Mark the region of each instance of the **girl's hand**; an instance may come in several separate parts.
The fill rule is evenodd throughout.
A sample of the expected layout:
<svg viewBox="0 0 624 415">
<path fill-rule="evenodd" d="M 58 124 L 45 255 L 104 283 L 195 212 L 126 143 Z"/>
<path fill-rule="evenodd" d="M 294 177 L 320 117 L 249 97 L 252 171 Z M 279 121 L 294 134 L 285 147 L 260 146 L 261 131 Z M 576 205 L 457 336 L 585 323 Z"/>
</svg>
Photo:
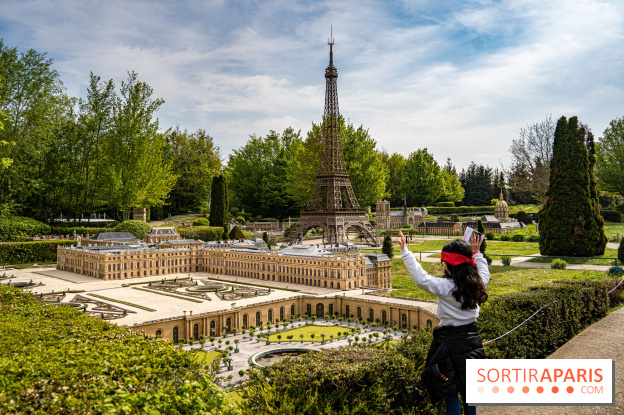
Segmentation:
<svg viewBox="0 0 624 415">
<path fill-rule="evenodd" d="M 470 244 L 473 251 L 479 251 L 482 242 L 485 235 L 481 235 L 474 233 L 471 235 Z"/>
<path fill-rule="evenodd" d="M 399 243 L 401 249 L 405 248 L 406 246 L 406 240 L 404 236 L 400 230 L 399 234 L 400 238 Z"/>
</svg>

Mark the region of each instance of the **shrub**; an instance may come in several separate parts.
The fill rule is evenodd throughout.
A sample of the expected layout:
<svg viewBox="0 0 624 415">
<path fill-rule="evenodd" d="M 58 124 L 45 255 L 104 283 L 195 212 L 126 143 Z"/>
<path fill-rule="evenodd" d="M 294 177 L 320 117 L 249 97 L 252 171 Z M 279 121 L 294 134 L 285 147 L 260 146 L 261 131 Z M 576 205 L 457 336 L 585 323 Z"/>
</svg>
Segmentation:
<svg viewBox="0 0 624 415">
<path fill-rule="evenodd" d="M 244 239 L 244 235 L 243 233 L 238 226 L 235 226 L 230 230 L 229 234 L 229 238 L 233 240 L 237 240 Z"/>
<path fill-rule="evenodd" d="M 378 348 L 352 348 L 346 347 L 305 354 L 296 359 L 284 359 L 269 367 L 249 372 L 249 380 L 241 392 L 252 399 L 243 399 L 241 404 L 248 412 L 269 413 L 309 413 L 338 414 L 375 413 L 396 414 L 405 413 L 405 408 L 410 408 L 410 413 L 421 414 L 431 414 L 442 413 L 440 405 L 436 406 L 432 405 L 422 384 L 418 383 L 421 377 L 417 367 L 424 362 L 424 355 L 418 351 L 429 346 L 416 344 L 411 348 L 404 347 L 404 354 L 411 351 L 421 359 L 416 361 L 392 350 L 385 350 Z"/>
<path fill-rule="evenodd" d="M 137 238 L 143 240 L 146 233 L 151 232 L 152 226 L 145 222 L 138 220 L 127 220 L 115 227 L 115 232 L 129 232 Z"/>
<path fill-rule="evenodd" d="M 237 215 L 236 220 L 244 225 L 246 224 L 246 219 L 242 216 L 238 216 Z"/>
<path fill-rule="evenodd" d="M 437 208 L 438 207 L 455 207 L 454 202 L 440 202 L 436 203 Z"/>
<path fill-rule="evenodd" d="M 241 412 L 229 404 L 226 394 L 213 384 L 190 353 L 177 350 L 168 342 L 147 338 L 126 328 L 84 315 L 70 307 L 49 305 L 36 302 L 33 296 L 15 288 L 0 286 L 0 303 L 6 307 L 0 307 L 0 332 L 17 334 L 0 336 L 0 364 L 3 382 L 0 404 L 3 413 L 139 413 L 210 413 L 237 414 Z"/>
<path fill-rule="evenodd" d="M 539 235 L 529 235 L 526 237 L 526 241 L 529 242 L 539 242 Z"/>
<path fill-rule="evenodd" d="M 499 238 L 500 241 L 509 241 L 511 240 L 511 236 L 505 233 L 503 234 L 501 234 Z"/>
<path fill-rule="evenodd" d="M 486 239 L 489 240 L 494 240 L 495 238 L 495 236 L 493 232 L 486 232 L 485 235 Z"/>
<path fill-rule="evenodd" d="M 491 206 L 495 206 L 496 204 L 499 200 L 500 199 L 491 199 L 490 204 Z"/>
<path fill-rule="evenodd" d="M 563 259 L 559 258 L 555 258 L 551 263 L 551 268 L 554 269 L 564 270 L 567 266 L 567 262 Z"/>
<path fill-rule="evenodd" d="M 191 225 L 194 226 L 209 226 L 210 224 L 209 220 L 206 218 L 202 217 L 200 218 L 199 218 L 192 220 Z"/>
<path fill-rule="evenodd" d="M 620 277 L 624 276 L 624 270 L 622 267 L 618 266 L 611 266 L 607 272 L 607 277 Z"/>
<path fill-rule="evenodd" d="M 452 214 L 450 219 L 451 219 L 452 222 L 459 222 L 461 221 L 460 217 L 456 214 L 454 214 L 456 213 Z"/>
<path fill-rule="evenodd" d="M 512 260 L 511 256 L 510 256 L 505 255 L 501 257 L 501 259 L 503 266 L 510 266 L 511 264 L 511 260 Z"/>
<path fill-rule="evenodd" d="M 27 217 L 11 216 L 0 217 L 0 241 L 12 242 L 21 241 L 25 236 L 46 235 L 50 233 L 50 226 L 36 220 Z"/>
<path fill-rule="evenodd" d="M 511 241 L 516 242 L 523 242 L 525 239 L 524 235 L 520 234 L 515 234 L 511 236 Z"/>
<path fill-rule="evenodd" d="M 223 227 L 196 226 L 192 227 L 176 227 L 176 229 L 181 238 L 186 239 L 192 239 L 206 241 L 211 241 L 218 240 L 222 239 Z"/>
<path fill-rule="evenodd" d="M 523 211 L 520 211 L 515 214 L 515 219 L 516 219 L 520 222 L 524 223 L 524 224 L 528 225 L 532 224 L 532 218 L 527 213 Z"/>
<path fill-rule="evenodd" d="M 73 240 L 52 240 L 50 241 L 18 242 L 6 242 L 0 243 L 0 265 L 26 264 L 52 262 L 56 262 L 57 256 L 57 246 L 77 245 L 77 242 Z"/>
<path fill-rule="evenodd" d="M 524 291 L 501 296 L 486 302 L 481 309 L 479 321 L 479 330 L 484 341 L 496 338 L 517 326 L 543 306 L 545 306 L 537 315 L 509 335 L 489 345 L 486 350 L 490 358 L 536 359 L 546 357 L 586 327 L 606 315 L 608 308 L 608 297 L 604 282 L 598 281 L 574 280 L 576 281 L 559 281 L 547 286 L 536 287 L 528 291 Z"/>
<path fill-rule="evenodd" d="M 386 254 L 389 258 L 393 258 L 394 254 L 393 250 L 392 241 L 390 235 L 386 235 L 383 240 L 382 249 L 382 253 Z"/>
<path fill-rule="evenodd" d="M 618 248 L 618 252 L 617 256 L 619 261 L 624 264 L 624 237 L 620 240 L 620 244 Z"/>
<path fill-rule="evenodd" d="M 622 222 L 622 215 L 620 212 L 613 210 L 603 210 L 601 213 L 605 221 L 613 222 L 617 222 L 618 223 Z"/>
</svg>

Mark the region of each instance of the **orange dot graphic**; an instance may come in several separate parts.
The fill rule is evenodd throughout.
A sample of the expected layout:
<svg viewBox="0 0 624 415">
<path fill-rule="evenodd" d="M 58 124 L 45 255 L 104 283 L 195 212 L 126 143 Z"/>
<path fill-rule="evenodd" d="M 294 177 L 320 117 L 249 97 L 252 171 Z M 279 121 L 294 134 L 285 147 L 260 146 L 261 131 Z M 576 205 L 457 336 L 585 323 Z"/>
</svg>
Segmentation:
<svg viewBox="0 0 624 415">
<path fill-rule="evenodd" d="M 542 386 L 538 386 L 536 390 L 537 390 L 537 392 L 541 394 L 542 392 L 543 394 L 544 388 Z"/>
<path fill-rule="evenodd" d="M 478 387 L 477 391 L 479 392 L 477 393 L 482 393 L 484 392 L 484 388 L 485 387 L 481 386 L 479 387 Z"/>
<path fill-rule="evenodd" d="M 525 386 L 522 388 L 523 393 L 525 393 L 525 394 L 529 392 L 529 387 Z"/>
<path fill-rule="evenodd" d="M 566 390 L 567 390 L 568 393 L 573 393 L 574 389 L 572 386 L 568 386 Z"/>
<path fill-rule="evenodd" d="M 514 388 L 511 386 L 510 385 L 507 389 L 508 393 L 512 393 L 514 392 Z"/>
<path fill-rule="evenodd" d="M 496 386 L 494 386 L 492 390 L 494 392 L 492 393 L 497 393 L 499 392 L 499 388 Z"/>
<path fill-rule="evenodd" d="M 558 393 L 559 389 L 557 386 L 553 386 L 552 388 L 552 392 L 554 393 Z"/>
</svg>

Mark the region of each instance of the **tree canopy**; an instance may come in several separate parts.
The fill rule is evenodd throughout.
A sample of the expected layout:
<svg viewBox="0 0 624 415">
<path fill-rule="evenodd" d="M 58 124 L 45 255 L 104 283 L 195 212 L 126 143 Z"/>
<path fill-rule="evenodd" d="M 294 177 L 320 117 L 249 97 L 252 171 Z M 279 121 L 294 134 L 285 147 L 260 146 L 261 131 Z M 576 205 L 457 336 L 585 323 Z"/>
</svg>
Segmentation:
<svg viewBox="0 0 624 415">
<path fill-rule="evenodd" d="M 401 189 L 409 206 L 428 206 L 437 201 L 444 191 L 444 179 L 440 168 L 437 162 L 429 152 L 424 148 L 412 153 L 407 159 L 405 164 L 403 178 L 401 184 Z"/>
<path fill-rule="evenodd" d="M 603 190 L 624 196 L 624 117 L 612 120 L 609 126 L 604 132 L 603 136 L 596 145 L 596 170 L 599 188 Z"/>
</svg>

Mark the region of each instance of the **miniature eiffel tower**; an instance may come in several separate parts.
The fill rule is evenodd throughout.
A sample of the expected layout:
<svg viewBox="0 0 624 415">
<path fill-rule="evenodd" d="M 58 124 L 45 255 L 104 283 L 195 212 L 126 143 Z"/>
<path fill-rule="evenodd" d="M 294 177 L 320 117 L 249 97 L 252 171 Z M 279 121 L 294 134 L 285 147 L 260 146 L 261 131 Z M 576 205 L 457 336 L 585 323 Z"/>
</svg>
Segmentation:
<svg viewBox="0 0 624 415">
<path fill-rule="evenodd" d="M 300 240 L 307 231 L 315 227 L 321 227 L 325 232 L 324 239 L 325 243 L 337 244 L 346 240 L 346 230 L 350 228 L 357 229 L 369 245 L 378 246 L 378 235 L 368 220 L 366 214 L 361 208 L 354 194 L 344 160 L 341 137 L 337 87 L 337 70 L 333 64 L 333 37 L 328 42 L 330 49 L 329 66 L 325 69 L 326 87 L 326 92 L 322 134 L 323 146 L 319 169 L 314 187 L 307 206 L 301 214 L 299 220 L 284 241 L 284 245 L 292 245 Z"/>
</svg>

